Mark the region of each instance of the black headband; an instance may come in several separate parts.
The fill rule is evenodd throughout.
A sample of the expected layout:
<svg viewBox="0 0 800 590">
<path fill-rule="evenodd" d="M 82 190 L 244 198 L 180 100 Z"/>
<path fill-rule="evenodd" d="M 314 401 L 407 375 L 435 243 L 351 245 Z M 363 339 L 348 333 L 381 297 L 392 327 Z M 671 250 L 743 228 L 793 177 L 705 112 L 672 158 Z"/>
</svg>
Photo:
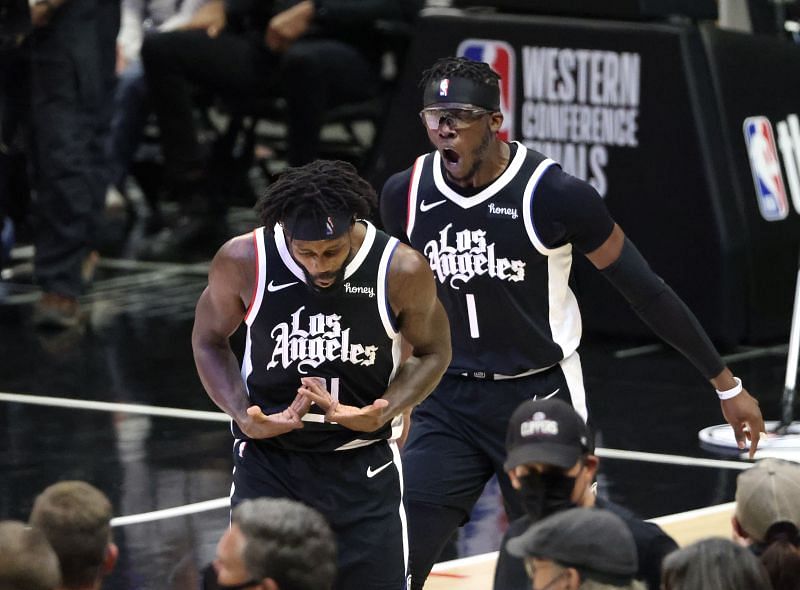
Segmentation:
<svg viewBox="0 0 800 590">
<path fill-rule="evenodd" d="M 350 229 L 354 219 L 353 213 L 348 211 L 336 211 L 326 214 L 322 212 L 303 210 L 299 210 L 287 217 L 282 223 L 284 229 L 289 235 L 292 240 L 315 241 L 336 239 Z"/>
<path fill-rule="evenodd" d="M 448 78 L 435 78 L 426 86 L 423 97 L 423 106 L 427 107 L 434 104 L 443 103 L 471 104 L 492 111 L 500 111 L 500 91 L 499 86 L 493 86 L 477 82 L 470 79 L 458 77 L 450 77 Z"/>
</svg>

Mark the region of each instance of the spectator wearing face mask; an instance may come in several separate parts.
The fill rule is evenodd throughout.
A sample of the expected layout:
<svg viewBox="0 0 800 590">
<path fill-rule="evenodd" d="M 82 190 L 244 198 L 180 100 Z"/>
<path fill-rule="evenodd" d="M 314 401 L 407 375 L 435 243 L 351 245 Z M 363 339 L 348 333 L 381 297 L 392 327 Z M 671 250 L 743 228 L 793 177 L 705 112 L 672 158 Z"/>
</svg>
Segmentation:
<svg viewBox="0 0 800 590">
<path fill-rule="evenodd" d="M 643 521 L 626 509 L 607 500 L 595 496 L 592 486 L 599 466 L 599 458 L 593 454 L 593 443 L 586 425 L 578 413 L 565 402 L 557 399 L 525 401 L 515 409 L 509 424 L 506 441 L 507 458 L 504 466 L 527 514 L 511 523 L 502 543 L 496 568 L 494 586 L 495 590 L 529 590 L 530 582 L 526 574 L 523 560 L 510 555 L 506 548 L 508 540 L 522 534 L 534 523 L 548 516 L 574 507 L 601 508 L 611 511 L 622 519 L 633 535 L 638 555 L 636 578 L 644 581 L 651 590 L 659 589 L 662 559 L 678 545 L 657 525 Z"/>
<path fill-rule="evenodd" d="M 511 554 L 523 559 L 534 590 L 641 590 L 645 588 L 643 582 L 634 579 L 637 569 L 637 554 L 635 542 L 629 529 L 619 517 L 607 510 L 590 508 L 573 508 L 558 512 L 532 525 L 524 534 L 509 541 L 508 549 Z"/>
</svg>

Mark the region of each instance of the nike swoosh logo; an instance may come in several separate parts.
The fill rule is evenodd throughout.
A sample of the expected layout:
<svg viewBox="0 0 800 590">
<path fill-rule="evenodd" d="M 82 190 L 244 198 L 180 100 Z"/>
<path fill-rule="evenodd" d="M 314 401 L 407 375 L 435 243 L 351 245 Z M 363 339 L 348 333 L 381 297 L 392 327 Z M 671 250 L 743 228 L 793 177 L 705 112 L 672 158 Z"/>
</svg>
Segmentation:
<svg viewBox="0 0 800 590">
<path fill-rule="evenodd" d="M 426 212 L 446 202 L 446 198 L 442 200 L 427 204 L 424 200 L 420 202 L 420 212 Z"/>
<path fill-rule="evenodd" d="M 274 292 L 279 291 L 288 287 L 298 284 L 298 281 L 277 285 L 274 284 L 273 281 L 270 281 L 267 286 L 268 292 Z"/>
<path fill-rule="evenodd" d="M 389 467 L 389 466 L 393 464 L 393 461 L 389 461 L 389 462 L 374 470 L 369 465 L 367 471 L 367 477 L 372 478 L 382 471 Z"/>
<path fill-rule="evenodd" d="M 534 401 L 538 399 L 541 401 L 544 400 L 551 398 L 557 394 L 560 390 L 558 387 L 555 391 L 548 395 L 539 399 L 537 395 L 534 395 L 533 399 Z"/>
</svg>

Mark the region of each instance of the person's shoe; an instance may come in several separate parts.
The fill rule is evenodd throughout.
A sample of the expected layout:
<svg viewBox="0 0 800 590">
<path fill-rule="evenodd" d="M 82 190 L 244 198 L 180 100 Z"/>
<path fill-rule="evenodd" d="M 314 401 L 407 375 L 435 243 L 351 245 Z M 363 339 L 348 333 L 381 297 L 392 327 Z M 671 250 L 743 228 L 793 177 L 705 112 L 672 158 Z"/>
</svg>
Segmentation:
<svg viewBox="0 0 800 590">
<path fill-rule="evenodd" d="M 228 236 L 228 228 L 224 221 L 214 220 L 207 217 L 199 218 L 191 218 L 183 217 L 175 227 L 163 230 L 143 245 L 139 252 L 138 257 L 143 260 L 154 261 L 164 261 L 183 262 L 210 259 Z"/>
<path fill-rule="evenodd" d="M 81 322 L 82 318 L 81 309 L 77 299 L 73 297 L 65 296 L 57 293 L 45 292 L 39 300 L 35 303 L 33 311 L 33 321 L 34 325 L 40 328 L 59 329 L 65 329 L 78 326 Z"/>
</svg>

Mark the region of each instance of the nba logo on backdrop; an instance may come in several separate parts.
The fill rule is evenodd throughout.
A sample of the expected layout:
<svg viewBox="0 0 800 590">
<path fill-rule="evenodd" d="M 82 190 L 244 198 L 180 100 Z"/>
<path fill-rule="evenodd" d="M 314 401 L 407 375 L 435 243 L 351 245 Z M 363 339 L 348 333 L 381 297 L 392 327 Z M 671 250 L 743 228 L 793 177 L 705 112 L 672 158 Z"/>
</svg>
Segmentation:
<svg viewBox="0 0 800 590">
<path fill-rule="evenodd" d="M 494 40 L 474 39 L 468 39 L 461 42 L 457 50 L 457 56 L 465 57 L 474 61 L 485 62 L 501 76 L 501 111 L 504 117 L 504 121 L 499 132 L 499 139 L 506 141 L 513 140 L 514 130 L 515 96 L 515 54 L 513 48 L 506 42 Z"/>
<path fill-rule="evenodd" d="M 764 219 L 768 221 L 777 221 L 785 219 L 789 213 L 789 206 L 778 153 L 771 124 L 767 118 L 762 116 L 746 117 L 743 126 L 745 139 L 760 212 Z"/>
</svg>

